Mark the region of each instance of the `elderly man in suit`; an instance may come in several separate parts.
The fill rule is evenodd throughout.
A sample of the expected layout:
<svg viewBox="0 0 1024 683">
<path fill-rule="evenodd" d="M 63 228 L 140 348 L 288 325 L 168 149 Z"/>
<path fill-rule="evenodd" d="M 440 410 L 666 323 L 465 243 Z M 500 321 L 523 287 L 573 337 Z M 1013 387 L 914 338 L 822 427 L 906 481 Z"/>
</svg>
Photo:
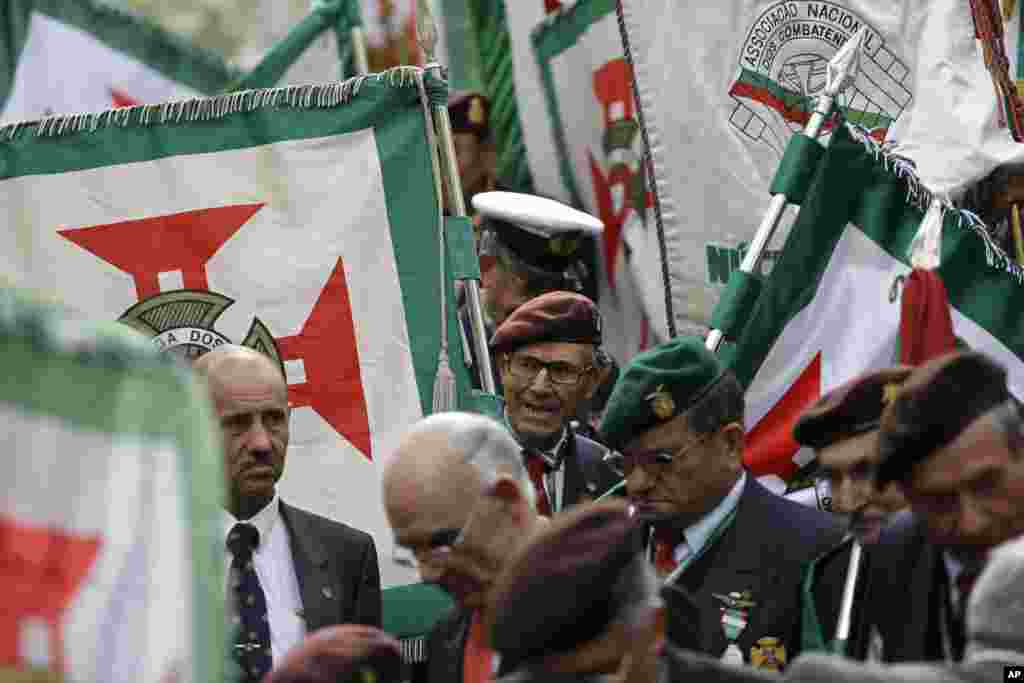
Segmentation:
<svg viewBox="0 0 1024 683">
<path fill-rule="evenodd" d="M 484 416 L 455 412 L 435 414 L 416 424 L 405 436 L 383 473 L 383 501 L 396 546 L 407 553 L 406 558 L 418 571 L 422 581 L 437 584 L 455 599 L 455 605 L 433 628 L 427 640 L 426 680 L 430 683 L 487 683 L 496 669 L 497 661 L 484 627 L 489 617 L 491 586 L 510 556 L 544 524 L 536 512 L 533 486 L 521 459 L 521 448 L 502 425 Z"/>
<path fill-rule="evenodd" d="M 206 379 L 222 434 L 227 495 L 224 514 L 225 550 L 236 639 L 234 651 L 248 681 L 257 681 L 310 631 L 334 624 L 356 623 L 381 626 L 380 578 L 374 541 L 367 533 L 291 506 L 280 499 L 275 488 L 283 472 L 289 438 L 289 410 L 286 381 L 281 368 L 265 355 L 247 347 L 223 345 L 198 358 L 194 368 Z"/>
<path fill-rule="evenodd" d="M 608 445 L 618 452 L 629 498 L 652 526 L 650 556 L 665 582 L 689 592 L 698 603 L 700 626 L 690 647 L 736 663 L 779 669 L 800 650 L 800 584 L 803 565 L 835 545 L 842 538 L 841 526 L 828 515 L 773 494 L 746 473 L 743 466 L 744 426 L 743 392 L 738 382 L 697 337 L 680 337 L 638 355 L 627 366 L 613 392 L 600 429 Z M 686 617 L 669 606 L 669 630 L 679 634 L 687 629 Z"/>
<path fill-rule="evenodd" d="M 514 311 L 499 327 L 490 344 L 502 378 L 507 423 L 523 448 L 523 456 L 537 495 L 538 507 L 542 514 L 549 516 L 582 501 L 595 499 L 619 482 L 621 478 L 603 461 L 608 449 L 577 432 L 572 422 L 597 390 L 604 373 L 596 357 L 602 340 L 601 317 L 596 305 L 583 295 L 557 290 L 532 299 Z"/>
<path fill-rule="evenodd" d="M 784 681 L 794 683 L 829 681 L 833 683 L 968 683 L 1004 680 L 1004 666 L 1024 666 L 1024 538 L 1019 537 L 994 549 L 968 601 L 966 621 L 968 641 L 962 662 L 951 664 L 929 663 L 902 663 L 889 665 L 855 662 L 841 657 L 811 654 L 797 658 L 783 676 L 773 676 L 726 666 L 708 657 L 669 646 L 666 653 L 667 672 L 663 679 L 674 682 L 697 681 L 704 683 L 768 683 Z"/>
</svg>

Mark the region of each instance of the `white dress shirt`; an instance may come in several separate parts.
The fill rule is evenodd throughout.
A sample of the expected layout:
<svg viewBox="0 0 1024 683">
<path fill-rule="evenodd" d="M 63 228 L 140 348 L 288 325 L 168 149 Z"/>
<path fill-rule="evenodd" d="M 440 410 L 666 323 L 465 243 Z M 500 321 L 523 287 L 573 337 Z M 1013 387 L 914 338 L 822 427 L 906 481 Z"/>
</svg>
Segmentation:
<svg viewBox="0 0 1024 683">
<path fill-rule="evenodd" d="M 301 595 L 292 557 L 289 534 L 280 514 L 280 503 L 276 494 L 271 502 L 249 520 L 238 520 L 229 512 L 225 510 L 222 518 L 225 542 L 231 529 L 240 521 L 252 524 L 259 531 L 259 544 L 253 555 L 253 563 L 266 600 L 271 639 L 272 663 L 279 663 L 287 651 L 302 640 L 306 632 L 305 622 L 302 616 Z M 225 546 L 225 577 L 229 575 L 233 555 Z"/>
<path fill-rule="evenodd" d="M 563 507 L 565 480 L 565 459 L 558 460 L 558 467 L 550 471 L 545 472 L 543 478 L 545 490 L 548 495 L 548 499 L 552 509 L 552 513 L 560 512 Z M 545 453 L 555 459 L 568 436 L 568 430 L 563 430 L 562 436 L 553 448 Z"/>
</svg>

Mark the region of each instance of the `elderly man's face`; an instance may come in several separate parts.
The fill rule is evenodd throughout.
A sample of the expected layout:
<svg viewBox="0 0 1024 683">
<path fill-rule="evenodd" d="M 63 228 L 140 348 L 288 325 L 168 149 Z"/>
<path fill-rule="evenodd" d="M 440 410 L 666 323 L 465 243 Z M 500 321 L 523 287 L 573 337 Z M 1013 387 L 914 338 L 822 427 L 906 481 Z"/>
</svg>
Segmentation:
<svg viewBox="0 0 1024 683">
<path fill-rule="evenodd" d="M 216 417 L 221 428 L 229 508 L 235 514 L 247 517 L 256 512 L 272 499 L 278 481 L 282 475 L 289 438 L 289 410 L 286 384 L 278 369 L 268 360 L 244 357 L 225 360 L 216 366 L 209 379 Z"/>
<path fill-rule="evenodd" d="M 966 553 L 986 550 L 997 544 L 1024 533 L 1024 454 L 1011 452 L 1006 435 L 990 412 L 976 420 L 955 440 L 916 466 L 905 484 L 910 505 L 925 518 L 933 541 Z"/>
<path fill-rule="evenodd" d="M 545 447 L 560 435 L 565 424 L 577 415 L 581 402 L 592 397 L 596 388 L 596 374 L 593 347 L 588 344 L 544 342 L 528 345 L 505 354 L 500 360 L 506 410 L 511 425 L 522 442 L 528 446 Z"/>
<path fill-rule="evenodd" d="M 678 517 L 695 520 L 712 509 L 729 491 L 742 471 L 741 457 L 743 428 L 737 423 L 731 423 L 710 434 L 699 434 L 689 429 L 685 415 L 681 415 L 668 422 L 647 431 L 626 445 L 623 454 L 641 456 L 659 451 L 672 454 L 672 461 L 668 463 L 649 462 L 635 465 L 625 471 L 627 493 L 643 514 Z"/>
<path fill-rule="evenodd" d="M 877 443 L 878 431 L 875 430 L 844 439 L 818 450 L 817 458 L 824 475 L 828 477 L 831 485 L 834 512 L 854 515 L 854 530 L 863 540 L 876 541 L 887 516 L 906 507 L 907 502 L 898 484 L 891 483 L 879 492 L 872 484 L 872 474 L 878 459 Z"/>
</svg>

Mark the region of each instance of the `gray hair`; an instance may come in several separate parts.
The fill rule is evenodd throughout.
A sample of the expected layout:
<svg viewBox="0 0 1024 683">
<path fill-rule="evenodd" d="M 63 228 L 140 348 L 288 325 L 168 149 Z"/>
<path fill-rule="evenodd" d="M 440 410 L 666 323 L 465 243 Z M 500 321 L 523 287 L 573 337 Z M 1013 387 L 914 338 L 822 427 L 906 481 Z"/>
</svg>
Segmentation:
<svg viewBox="0 0 1024 683">
<path fill-rule="evenodd" d="M 485 484 L 493 483 L 499 474 L 507 474 L 517 482 L 524 498 L 536 509 L 536 494 L 522 456 L 522 448 L 503 425 L 490 418 L 475 414 L 454 411 L 435 414 L 424 420 L 417 428 L 432 431 L 442 431 L 448 434 L 449 442 L 453 449 L 462 456 L 464 463 L 475 465 Z"/>
</svg>

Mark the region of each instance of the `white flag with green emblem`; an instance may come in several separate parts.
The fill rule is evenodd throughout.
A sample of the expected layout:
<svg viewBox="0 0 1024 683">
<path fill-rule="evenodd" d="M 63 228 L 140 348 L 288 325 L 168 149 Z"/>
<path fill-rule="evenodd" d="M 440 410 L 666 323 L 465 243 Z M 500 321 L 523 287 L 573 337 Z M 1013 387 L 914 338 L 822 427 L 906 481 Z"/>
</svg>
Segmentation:
<svg viewBox="0 0 1024 683">
<path fill-rule="evenodd" d="M 434 388 L 446 330 L 458 332 L 448 262 L 442 248 L 440 220 L 418 68 L 408 67 L 340 83 L 259 91 L 60 119 L 0 130 L 4 166 L 0 172 L 0 202 L 10 227 L 0 238 L 0 268 L 21 283 L 54 292 L 70 306 L 95 316 L 124 322 L 150 337 L 155 347 L 192 357 L 225 342 L 248 344 L 279 360 L 288 378 L 292 438 L 280 490 L 286 501 L 372 533 L 376 540 L 384 585 L 405 584 L 416 577 L 391 562 L 392 540 L 380 501 L 380 469 L 408 426 L 435 408 Z M 455 374 L 456 404 L 464 408 L 469 385 L 459 343 L 451 343 L 445 358 Z"/>
<path fill-rule="evenodd" d="M 804 460 L 792 437 L 792 426 L 801 412 L 822 394 L 864 372 L 898 363 L 902 287 L 911 269 L 911 243 L 920 230 L 924 235 L 933 227 L 941 237 L 939 274 L 947 290 L 954 333 L 966 346 L 989 355 L 1008 368 L 1010 388 L 1016 396 L 1024 396 L 1024 271 L 1001 252 L 972 217 L 946 207 L 925 214 L 933 199 L 903 160 L 886 155 L 867 132 L 843 126 L 832 133 L 831 142 L 809 183 L 808 193 L 771 274 L 739 338 L 730 365 L 746 388 L 747 464 L 757 475 L 776 475 L 787 480 Z"/>
<path fill-rule="evenodd" d="M 222 460 L 205 390 L 179 365 L 155 352 L 146 339 L 113 322 L 88 322 L 52 305 L 41 305 L 0 286 L 0 431 L 4 436 L 0 514 L 0 580 L 5 587 L 0 632 L 0 681 L 108 681 L 199 682 L 220 681 L 225 656 L 223 606 Z"/>
<path fill-rule="evenodd" d="M 957 0 L 736 0 L 694 3 L 669 0 L 620 0 L 624 21 L 624 39 L 634 62 L 640 106 L 649 138 L 669 257 L 671 298 L 675 317 L 707 323 L 731 272 L 736 271 L 770 201 L 769 186 L 790 137 L 806 125 L 815 98 L 825 86 L 827 62 L 850 37 L 867 27 L 857 78 L 837 101 L 847 120 L 867 128 L 877 141 L 906 135 L 916 147 L 907 153 L 918 161 L 922 177 L 930 179 L 942 176 L 942 169 L 921 164 L 963 162 L 974 173 L 993 168 L 991 148 L 977 144 L 987 138 L 997 104 L 991 76 L 986 74 L 981 44 L 975 40 L 970 3 Z M 917 104 L 919 78 L 924 80 L 927 98 L 943 88 L 943 96 L 904 121 Z M 777 262 L 781 233 L 767 253 L 761 269 L 766 275 Z M 959 136 L 948 154 L 916 155 Z M 1004 30 L 1015 39 L 1020 20 L 1015 16 Z"/>
<path fill-rule="evenodd" d="M 9 0 L 0 6 L 0 123 L 38 118 L 43 116 L 76 112 L 97 112 L 119 106 L 156 103 L 204 94 L 212 94 L 225 90 L 234 75 L 217 56 L 201 52 L 183 40 L 135 16 L 113 7 L 103 0 Z"/>
</svg>

